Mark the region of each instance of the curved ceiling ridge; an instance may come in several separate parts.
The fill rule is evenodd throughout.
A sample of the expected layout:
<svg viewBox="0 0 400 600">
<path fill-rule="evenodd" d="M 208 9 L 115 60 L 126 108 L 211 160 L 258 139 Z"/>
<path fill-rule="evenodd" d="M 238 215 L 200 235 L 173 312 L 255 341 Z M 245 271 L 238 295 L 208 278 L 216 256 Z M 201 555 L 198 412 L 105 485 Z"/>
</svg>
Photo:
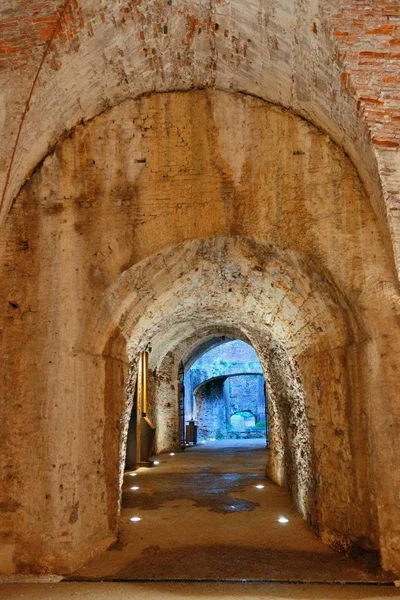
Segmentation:
<svg viewBox="0 0 400 600">
<path fill-rule="evenodd" d="M 331 288 L 314 274 L 312 284 L 309 275 L 301 266 L 301 260 L 292 253 L 266 247 L 246 238 L 221 236 L 207 239 L 193 240 L 165 249 L 133 266 L 121 274 L 104 296 L 86 329 L 91 334 L 84 338 L 86 345 L 92 345 L 94 338 L 106 341 L 116 329 L 127 341 L 133 354 L 159 336 L 163 338 L 164 349 L 194 334 L 199 328 L 216 327 L 238 327 L 253 344 L 252 337 L 248 333 L 253 327 L 254 322 L 259 322 L 261 330 L 270 330 L 271 335 L 294 350 L 300 345 L 303 353 L 313 337 L 313 345 L 324 347 L 323 338 L 331 344 L 340 344 L 354 334 L 349 332 L 348 317 L 345 313 L 343 304 L 333 298 Z M 174 273 L 175 264 L 185 264 L 185 269 Z M 221 255 L 224 263 L 221 268 Z M 134 276 L 140 272 L 143 276 Z"/>
<path fill-rule="evenodd" d="M 370 16 L 349 0 L 337 11 L 326 0 L 286 3 L 282 0 L 269 0 L 244 4 L 238 0 L 200 1 L 175 0 L 164 4 L 151 0 L 131 3 L 120 0 L 106 3 L 101 0 L 75 0 L 64 14 L 61 26 L 54 35 L 54 21 L 60 18 L 59 8 L 43 3 L 33 21 L 29 8 L 25 14 L 20 6 L 4 18 L 14 22 L 15 41 L 6 39 L 11 51 L 2 59 L 8 84 L 4 102 L 5 111 L 1 113 L 3 150 L 1 158 L 0 187 L 6 186 L 3 220 L 21 187 L 52 147 L 79 123 L 87 121 L 127 98 L 136 98 L 145 93 L 210 87 L 232 92 L 243 92 L 290 109 L 324 131 L 351 157 L 371 197 L 376 212 L 391 229 L 393 245 L 397 256 L 396 193 L 393 151 L 398 150 L 397 121 L 391 118 L 391 98 L 399 96 L 395 79 L 381 80 L 386 91 L 383 95 L 373 86 L 374 78 L 370 77 L 367 83 L 357 70 L 360 63 L 367 61 L 374 76 L 382 79 L 382 60 L 391 60 L 389 40 L 377 34 L 374 39 L 380 50 L 376 58 L 370 50 L 371 37 L 355 26 L 362 18 L 369 22 Z M 25 116 L 12 166 L 10 160 L 23 110 L 22 98 L 27 98 L 33 75 L 37 70 L 38 53 L 33 51 L 44 44 L 50 45 Z M 376 15 L 371 12 L 378 34 L 380 19 L 390 35 L 387 15 Z M 376 118 L 377 109 L 388 114 L 385 122 Z M 28 26 L 29 34 L 19 46 L 21 27 L 24 32 Z"/>
</svg>

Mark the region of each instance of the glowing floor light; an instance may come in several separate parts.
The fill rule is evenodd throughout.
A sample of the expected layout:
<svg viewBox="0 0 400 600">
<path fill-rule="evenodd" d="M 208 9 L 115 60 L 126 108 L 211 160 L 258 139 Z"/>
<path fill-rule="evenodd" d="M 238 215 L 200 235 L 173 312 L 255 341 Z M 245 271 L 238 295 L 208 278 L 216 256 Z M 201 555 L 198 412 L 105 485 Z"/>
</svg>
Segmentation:
<svg viewBox="0 0 400 600">
<path fill-rule="evenodd" d="M 261 484 L 258 484 L 254 486 L 258 489 L 264 489 L 265 486 Z"/>
<path fill-rule="evenodd" d="M 171 451 L 170 456 L 174 456 L 175 454 L 176 453 L 172 452 Z"/>
<path fill-rule="evenodd" d="M 141 521 L 141 518 L 136 516 L 129 519 L 131 520 L 129 521 L 133 522 L 137 522 Z"/>
<path fill-rule="evenodd" d="M 289 521 L 286 517 L 282 516 L 281 515 L 278 519 L 278 522 L 284 524 L 288 523 Z"/>
<path fill-rule="evenodd" d="M 131 490 L 135 491 L 139 490 L 139 487 L 138 486 L 134 486 L 130 488 L 132 489 Z"/>
<path fill-rule="evenodd" d="M 159 461 L 155 461 L 154 460 L 153 465 L 159 465 L 160 464 Z"/>
<path fill-rule="evenodd" d="M 130 476 L 135 477 L 137 474 L 138 473 L 130 473 Z"/>
</svg>

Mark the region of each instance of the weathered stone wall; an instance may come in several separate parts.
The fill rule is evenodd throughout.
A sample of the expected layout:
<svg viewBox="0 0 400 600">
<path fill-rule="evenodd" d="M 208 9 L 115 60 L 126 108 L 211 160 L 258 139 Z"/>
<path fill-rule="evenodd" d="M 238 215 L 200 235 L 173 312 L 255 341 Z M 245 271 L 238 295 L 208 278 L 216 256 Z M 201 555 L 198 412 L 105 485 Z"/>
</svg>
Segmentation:
<svg viewBox="0 0 400 600">
<path fill-rule="evenodd" d="M 203 379 L 196 381 L 194 385 L 198 385 L 203 381 L 223 374 L 227 375 L 242 372 L 261 372 L 261 366 L 257 356 L 253 348 L 241 340 L 235 340 L 226 342 L 210 350 L 197 360 L 191 367 L 193 371 L 198 370 L 202 371 L 204 375 Z"/>
<path fill-rule="evenodd" d="M 245 375 L 243 376 L 229 377 L 225 383 L 225 388 L 229 403 L 229 417 L 236 412 L 244 411 L 248 411 L 252 413 L 256 419 L 256 421 L 265 420 L 265 398 L 263 392 L 263 377 L 255 375 Z"/>
<path fill-rule="evenodd" d="M 1 551 L 3 570 L 67 572 L 109 542 L 116 530 L 120 476 L 131 396 L 124 393 L 128 366 L 149 343 L 159 361 L 199 333 L 237 329 L 256 349 L 266 378 L 271 409 L 271 428 L 278 452 L 273 461 L 301 511 L 331 544 L 380 549 L 384 566 L 400 573 L 397 519 L 399 484 L 397 431 L 400 421 L 397 390 L 399 297 L 394 265 L 387 247 L 389 232 L 382 229 L 351 161 L 331 140 L 304 120 L 252 97 L 209 91 L 154 95 L 124 103 L 79 128 L 50 154 L 22 190 L 11 211 L 0 243 L 1 287 L 1 454 Z M 178 369 L 181 357 L 175 357 L 172 367 Z"/>
<path fill-rule="evenodd" d="M 186 420 L 193 417 L 193 398 L 195 390 L 202 383 L 209 379 L 223 375 L 243 373 L 262 373 L 261 365 L 253 348 L 241 340 L 234 340 L 223 343 L 206 352 L 203 356 L 199 357 L 187 370 L 184 376 L 184 401 Z"/>
<path fill-rule="evenodd" d="M 169 352 L 163 359 L 161 364 L 153 373 L 154 386 L 150 394 L 150 414 L 154 423 L 157 425 L 155 441 L 155 452 L 160 453 L 170 451 L 175 451 L 180 449 L 179 397 L 179 383 L 178 373 L 180 360 L 177 357 L 175 353 Z"/>
<path fill-rule="evenodd" d="M 214 438 L 218 432 L 225 432 L 226 416 L 226 410 L 224 394 L 224 380 L 218 379 L 213 381 L 206 383 L 198 389 L 195 395 L 195 407 L 194 418 L 198 425 L 198 435 L 200 440 L 204 440 L 210 438 Z"/>
<path fill-rule="evenodd" d="M 231 428 L 231 415 L 243 411 L 248 411 L 254 415 L 256 421 L 266 420 L 266 412 L 265 398 L 263 393 L 263 375 L 232 375 L 227 377 L 220 376 L 208 381 L 197 387 L 194 394 L 195 398 L 194 405 L 193 418 L 198 424 L 199 439 L 220 438 L 226 437 Z M 265 431 L 260 430 L 260 437 L 265 436 Z M 260 387 L 260 378 L 262 382 Z"/>
</svg>

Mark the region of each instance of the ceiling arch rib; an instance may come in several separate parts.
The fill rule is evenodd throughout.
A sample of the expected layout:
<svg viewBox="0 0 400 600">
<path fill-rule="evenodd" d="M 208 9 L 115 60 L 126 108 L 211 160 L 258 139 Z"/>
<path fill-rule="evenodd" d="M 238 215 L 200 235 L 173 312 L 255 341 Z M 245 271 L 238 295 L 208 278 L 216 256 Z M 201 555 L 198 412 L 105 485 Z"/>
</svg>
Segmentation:
<svg viewBox="0 0 400 600">
<path fill-rule="evenodd" d="M 206 327 L 240 327 L 244 335 L 251 341 L 250 331 L 257 325 L 257 329 L 267 332 L 293 354 L 311 348 L 320 350 L 335 347 L 350 341 L 349 337 L 356 335 L 348 322 L 348 318 L 331 294 L 332 290 L 322 278 L 310 280 L 309 272 L 294 253 L 274 251 L 240 238 L 220 238 L 194 240 L 168 249 L 142 261 L 121 274 L 93 315 L 87 330 L 91 333 L 81 342 L 88 348 L 103 339 L 105 345 L 115 329 L 128 341 L 128 354 L 133 358 L 139 350 L 149 343 L 154 347 L 162 347 L 164 352 Z M 185 271 L 178 266 L 185 264 Z"/>
<path fill-rule="evenodd" d="M 40 16 L 40 22 L 48 22 L 47 29 L 34 30 L 24 56 L 24 48 L 15 48 L 13 60 L 4 71 L 10 94 L 4 97 L 3 141 L 1 181 L 3 192 L 2 220 L 6 217 L 12 201 L 25 181 L 53 146 L 77 125 L 128 99 L 156 91 L 187 90 L 199 87 L 215 87 L 221 90 L 250 94 L 294 110 L 324 130 L 349 153 L 357 167 L 381 220 L 389 222 L 396 254 L 398 225 L 395 219 L 393 188 L 397 170 L 393 162 L 393 147 L 383 145 L 382 139 L 375 135 L 373 144 L 369 130 L 376 126 L 368 120 L 371 110 L 371 103 L 365 93 L 349 83 L 359 81 L 356 76 L 352 79 L 338 58 L 348 55 L 338 51 L 337 43 L 347 50 L 342 37 L 327 33 L 340 31 L 336 21 L 339 17 L 325 0 L 289 3 L 275 0 L 243 3 L 237 0 L 187 2 L 183 0 L 162 4 L 153 0 L 138 2 L 91 0 L 75 0 L 60 17 L 58 8 Z M 38 76 L 37 65 L 27 58 L 35 45 L 46 55 Z M 343 8 L 343 18 L 351 29 L 353 12 L 350 0 Z M 13 90 L 20 88 L 21 74 L 18 69 L 24 69 L 23 80 L 35 85 L 15 96 Z M 362 55 L 367 41 L 358 33 L 357 50 Z M 14 11 L 23 23 L 22 2 Z M 24 110 L 20 100 L 21 94 L 30 98 Z M 21 60 L 14 65 L 16 54 Z"/>
<path fill-rule="evenodd" d="M 220 375 L 216 375 L 207 379 L 203 380 L 197 385 L 193 389 L 193 393 L 197 393 L 200 389 L 209 384 L 215 382 L 215 383 L 224 381 L 228 378 L 240 377 L 245 376 L 257 376 L 261 377 L 263 375 L 259 372 L 256 372 L 253 370 L 244 371 L 239 369 L 237 373 L 232 373 Z"/>
</svg>

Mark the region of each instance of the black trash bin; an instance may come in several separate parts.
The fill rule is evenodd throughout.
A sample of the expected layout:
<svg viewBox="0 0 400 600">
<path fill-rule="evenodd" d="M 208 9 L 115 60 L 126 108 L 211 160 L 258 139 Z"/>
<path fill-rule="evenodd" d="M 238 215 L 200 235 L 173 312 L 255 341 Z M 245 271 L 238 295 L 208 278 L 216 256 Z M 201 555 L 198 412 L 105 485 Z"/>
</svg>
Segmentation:
<svg viewBox="0 0 400 600">
<path fill-rule="evenodd" d="M 189 422 L 186 426 L 186 442 L 187 444 L 191 443 L 194 445 L 198 444 L 197 443 L 197 432 L 198 426 L 196 425 L 194 420 L 189 420 Z"/>
</svg>

